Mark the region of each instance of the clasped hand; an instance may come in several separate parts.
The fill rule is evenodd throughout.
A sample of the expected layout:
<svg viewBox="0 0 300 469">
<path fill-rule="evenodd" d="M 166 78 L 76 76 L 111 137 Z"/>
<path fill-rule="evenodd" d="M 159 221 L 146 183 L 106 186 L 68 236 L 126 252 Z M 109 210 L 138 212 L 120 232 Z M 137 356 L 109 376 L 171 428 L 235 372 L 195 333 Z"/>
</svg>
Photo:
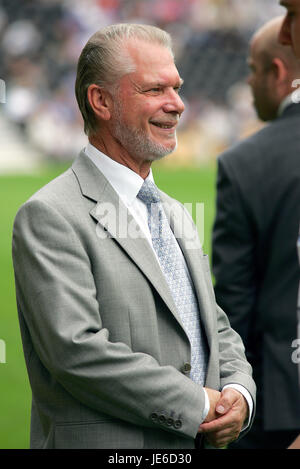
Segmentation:
<svg viewBox="0 0 300 469">
<path fill-rule="evenodd" d="M 199 427 L 198 432 L 204 435 L 207 442 L 211 445 L 217 448 L 223 447 L 238 438 L 239 434 L 248 415 L 248 406 L 247 402 L 242 394 L 233 388 L 227 388 L 220 392 L 214 390 L 209 388 L 205 388 L 209 398 L 210 404 L 210 410 L 204 422 Z"/>
</svg>

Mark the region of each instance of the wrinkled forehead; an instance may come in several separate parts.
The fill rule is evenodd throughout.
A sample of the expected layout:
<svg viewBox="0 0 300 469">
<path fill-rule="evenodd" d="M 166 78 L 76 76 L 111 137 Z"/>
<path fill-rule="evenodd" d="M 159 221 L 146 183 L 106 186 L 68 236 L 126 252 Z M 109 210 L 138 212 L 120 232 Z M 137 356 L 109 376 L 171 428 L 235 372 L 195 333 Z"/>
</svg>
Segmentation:
<svg viewBox="0 0 300 469">
<path fill-rule="evenodd" d="M 155 42 L 145 41 L 138 39 L 130 39 L 125 42 L 124 46 L 129 53 L 132 59 L 137 67 L 143 67 L 148 68 L 160 66 L 163 62 L 169 65 L 174 63 L 174 58 L 172 53 L 170 49 L 165 46 Z"/>
<path fill-rule="evenodd" d="M 133 41 L 129 41 L 126 46 L 135 65 L 135 71 L 131 75 L 139 76 L 141 80 L 149 82 L 159 82 L 180 81 L 179 73 L 175 64 L 172 52 L 165 46 L 155 43 L 149 43 L 144 41 L 137 40 Z"/>
</svg>

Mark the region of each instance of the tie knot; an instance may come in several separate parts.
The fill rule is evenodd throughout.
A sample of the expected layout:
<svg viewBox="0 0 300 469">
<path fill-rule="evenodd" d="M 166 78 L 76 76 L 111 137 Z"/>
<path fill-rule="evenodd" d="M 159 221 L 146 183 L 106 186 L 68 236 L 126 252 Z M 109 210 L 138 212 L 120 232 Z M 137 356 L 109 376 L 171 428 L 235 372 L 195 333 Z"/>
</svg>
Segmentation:
<svg viewBox="0 0 300 469">
<path fill-rule="evenodd" d="M 141 200 L 147 205 L 151 205 L 152 203 L 156 203 L 160 202 L 160 199 L 159 192 L 156 186 L 153 182 L 148 180 L 149 181 L 144 181 L 144 182 L 138 194 L 137 193 L 137 197 Z"/>
</svg>

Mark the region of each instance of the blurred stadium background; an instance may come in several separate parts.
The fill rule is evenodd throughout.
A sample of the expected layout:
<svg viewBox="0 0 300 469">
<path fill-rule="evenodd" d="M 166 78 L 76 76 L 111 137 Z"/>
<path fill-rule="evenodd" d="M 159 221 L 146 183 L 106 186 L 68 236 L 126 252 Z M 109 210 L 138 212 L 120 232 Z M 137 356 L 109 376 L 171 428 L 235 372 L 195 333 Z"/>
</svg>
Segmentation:
<svg viewBox="0 0 300 469">
<path fill-rule="evenodd" d="M 246 62 L 249 40 L 254 31 L 267 20 L 285 12 L 276 0 L 143 0 L 0 0 L 0 35 L 1 43 L 0 66 L 0 194 L 1 198 L 0 253 L 1 314 L 0 319 L 0 340 L 5 342 L 6 356 L 0 358 L 0 448 L 29 448 L 30 392 L 24 363 L 17 319 L 11 257 L 11 233 L 13 220 L 18 207 L 35 191 L 66 168 L 86 142 L 81 119 L 74 97 L 74 85 L 77 59 L 88 38 L 99 28 L 115 22 L 141 22 L 154 24 L 168 31 L 173 37 L 178 69 L 185 82 L 182 93 L 186 108 L 178 132 L 179 146 L 176 152 L 155 165 L 155 177 L 159 186 L 183 202 L 205 202 L 205 229 L 204 250 L 210 254 L 210 233 L 214 215 L 215 163 L 218 154 L 236 141 L 252 133 L 261 126 L 256 117 L 246 79 L 248 72 Z"/>
</svg>

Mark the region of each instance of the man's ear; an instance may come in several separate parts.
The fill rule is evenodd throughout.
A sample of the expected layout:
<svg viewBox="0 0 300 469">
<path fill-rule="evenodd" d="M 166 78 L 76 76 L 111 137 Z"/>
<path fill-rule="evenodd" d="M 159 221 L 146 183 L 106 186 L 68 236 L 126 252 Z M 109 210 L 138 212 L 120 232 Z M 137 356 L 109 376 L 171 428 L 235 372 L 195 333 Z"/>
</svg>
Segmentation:
<svg viewBox="0 0 300 469">
<path fill-rule="evenodd" d="M 110 94 L 105 90 L 99 86 L 95 84 L 91 84 L 88 88 L 87 93 L 87 98 L 91 107 L 96 115 L 102 120 L 109 120 L 111 116 L 111 112 L 112 100 Z"/>
<path fill-rule="evenodd" d="M 285 64 L 280 58 L 276 57 L 277 58 L 273 58 L 272 63 L 272 70 L 275 75 L 276 80 L 279 84 L 285 82 L 287 82 L 286 81 L 288 77 L 288 71 Z"/>
</svg>

